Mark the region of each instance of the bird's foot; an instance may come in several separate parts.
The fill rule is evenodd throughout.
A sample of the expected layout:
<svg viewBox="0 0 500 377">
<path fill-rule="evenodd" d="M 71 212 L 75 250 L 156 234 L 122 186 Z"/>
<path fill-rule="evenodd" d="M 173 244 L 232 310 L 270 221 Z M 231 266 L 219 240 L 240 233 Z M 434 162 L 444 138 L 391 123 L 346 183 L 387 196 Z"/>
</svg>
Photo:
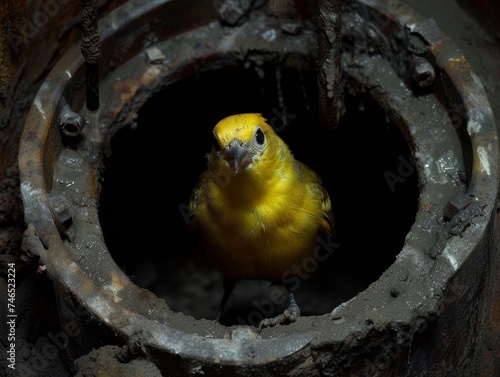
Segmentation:
<svg viewBox="0 0 500 377">
<path fill-rule="evenodd" d="M 301 312 L 299 307 L 296 303 L 292 293 L 290 295 L 290 304 L 288 308 L 281 314 L 272 318 L 263 319 L 259 324 L 258 330 L 260 334 L 262 328 L 288 324 L 295 322 L 300 316 Z"/>
</svg>

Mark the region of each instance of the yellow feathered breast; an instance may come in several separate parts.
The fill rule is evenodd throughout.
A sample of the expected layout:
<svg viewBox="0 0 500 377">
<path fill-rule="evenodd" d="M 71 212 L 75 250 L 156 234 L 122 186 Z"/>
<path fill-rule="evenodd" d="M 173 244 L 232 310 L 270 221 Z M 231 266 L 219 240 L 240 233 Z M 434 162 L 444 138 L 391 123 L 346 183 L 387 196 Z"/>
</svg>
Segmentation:
<svg viewBox="0 0 500 377">
<path fill-rule="evenodd" d="M 199 235 L 203 249 L 211 262 L 227 277 L 233 279 L 264 279 L 280 283 L 284 273 L 290 270 L 293 265 L 300 265 L 306 257 L 310 257 L 318 244 L 317 235 L 333 232 L 334 223 L 329 196 L 317 174 L 304 164 L 296 160 L 287 146 L 260 114 L 250 113 L 229 116 L 218 123 L 213 130 L 217 145 L 208 155 L 208 169 L 201 175 L 199 183 L 194 191 L 189 205 L 193 215 L 191 224 Z"/>
</svg>

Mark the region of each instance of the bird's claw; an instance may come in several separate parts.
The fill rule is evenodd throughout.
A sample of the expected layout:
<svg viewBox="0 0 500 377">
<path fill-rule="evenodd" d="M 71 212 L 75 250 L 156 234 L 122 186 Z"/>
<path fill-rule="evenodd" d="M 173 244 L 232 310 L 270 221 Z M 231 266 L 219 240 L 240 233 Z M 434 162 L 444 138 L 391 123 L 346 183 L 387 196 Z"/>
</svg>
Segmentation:
<svg viewBox="0 0 500 377">
<path fill-rule="evenodd" d="M 276 316 L 272 318 L 268 318 L 264 319 L 259 323 L 259 329 L 258 327 L 259 334 L 264 327 L 270 327 L 292 323 L 296 321 L 300 316 L 301 312 L 300 309 L 296 303 L 292 303 L 283 313 Z"/>
</svg>

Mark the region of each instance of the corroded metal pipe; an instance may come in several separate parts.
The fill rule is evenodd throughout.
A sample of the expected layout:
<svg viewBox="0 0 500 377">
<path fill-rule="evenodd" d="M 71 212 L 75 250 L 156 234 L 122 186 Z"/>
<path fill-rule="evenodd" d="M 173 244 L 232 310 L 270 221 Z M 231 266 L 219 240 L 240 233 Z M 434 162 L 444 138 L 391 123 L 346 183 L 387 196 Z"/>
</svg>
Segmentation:
<svg viewBox="0 0 500 377">
<path fill-rule="evenodd" d="M 390 16 L 386 25 L 389 38 L 379 38 L 382 33 L 366 34 L 365 24 L 371 23 L 375 31 L 374 17 L 388 9 L 372 0 L 358 0 L 345 3 L 344 17 L 343 33 L 348 33 L 362 51 L 375 51 L 371 54 L 352 54 L 346 61 L 345 75 L 362 96 L 368 93 L 404 131 L 415 152 L 415 167 L 419 174 L 421 197 L 415 223 L 407 236 L 403 249 L 382 276 L 357 296 L 333 309 L 331 316 L 304 316 L 296 323 L 257 334 L 246 326 L 227 327 L 172 311 L 163 300 L 132 282 L 113 260 L 106 246 L 99 222 L 98 210 L 101 152 L 107 140 L 89 127 L 83 129 L 84 141 L 75 148 L 64 146 L 59 129 L 65 98 L 73 109 L 80 109 L 83 103 L 79 89 L 83 82 L 83 59 L 77 47 L 70 48 L 49 73 L 27 116 L 19 149 L 21 189 L 26 222 L 25 245 L 31 254 L 39 256 L 57 293 L 59 319 L 71 362 L 103 344 L 118 344 L 128 350 L 141 349 L 141 358 L 154 362 L 164 375 L 247 376 L 251 374 L 281 376 L 418 375 L 424 364 L 432 376 L 447 376 L 452 365 L 457 376 L 479 376 L 478 347 L 486 333 L 484 316 L 491 301 L 491 264 L 499 258 L 492 248 L 493 213 L 496 209 L 499 177 L 497 130 L 484 88 L 460 51 L 437 27 L 408 8 Z M 101 123 L 109 134 L 132 122 L 139 106 L 162 85 L 199 73 L 201 67 L 244 67 L 249 50 L 264 60 L 277 54 L 309 55 L 309 46 L 315 42 L 315 36 L 306 30 L 296 35 L 278 33 L 278 42 L 260 37 L 269 29 L 268 19 L 255 19 L 231 32 L 221 27 L 211 1 L 189 0 L 131 0 L 102 20 L 104 60 L 111 56 L 120 74 L 106 76 L 102 83 L 103 105 Z M 398 77 L 392 62 L 405 61 L 413 51 L 406 47 L 415 35 L 424 40 L 429 61 L 436 70 L 435 83 L 428 92 L 415 97 Z M 155 22 L 157 43 L 151 45 L 143 26 Z M 480 213 L 469 213 L 468 196 L 482 206 Z M 455 218 L 466 221 L 458 235 L 450 232 Z M 118 67 L 134 58 L 138 68 L 131 74 L 127 67 Z M 455 123 L 447 113 L 452 108 L 462 122 Z M 466 182 L 460 178 L 463 164 L 469 169 Z M 198 41 L 201 34 L 207 45 L 200 51 Z M 378 67 L 377 75 L 366 75 L 366 71 Z M 186 25 L 196 25 L 194 32 L 186 32 Z M 159 50 L 142 53 L 145 46 Z M 445 207 L 450 220 L 442 219 Z M 397 38 L 403 39 L 401 44 L 390 44 Z"/>
</svg>

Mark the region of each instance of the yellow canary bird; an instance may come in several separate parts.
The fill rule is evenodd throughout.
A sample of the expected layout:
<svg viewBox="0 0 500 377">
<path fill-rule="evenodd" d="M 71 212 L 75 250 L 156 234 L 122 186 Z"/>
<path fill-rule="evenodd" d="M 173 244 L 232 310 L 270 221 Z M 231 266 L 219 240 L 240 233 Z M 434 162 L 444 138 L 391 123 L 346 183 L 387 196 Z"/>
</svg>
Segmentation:
<svg viewBox="0 0 500 377">
<path fill-rule="evenodd" d="M 224 292 L 217 317 L 218 321 L 237 280 L 242 279 L 261 279 L 286 286 L 283 277 L 294 266 L 300 266 L 305 258 L 312 256 L 314 250 L 318 245 L 318 235 L 334 233 L 334 222 L 330 198 L 319 176 L 307 166 L 294 158 L 288 147 L 259 113 L 245 113 L 226 117 L 216 124 L 213 131 L 217 144 L 208 155 L 208 168 L 200 177 L 199 183 L 193 191 L 189 206 L 192 216 L 190 224 L 199 235 L 202 247 L 211 263 L 222 272 L 224 279 Z M 290 305 L 282 315 L 262 321 L 259 327 L 294 322 L 301 314 L 289 285 Z"/>
</svg>

